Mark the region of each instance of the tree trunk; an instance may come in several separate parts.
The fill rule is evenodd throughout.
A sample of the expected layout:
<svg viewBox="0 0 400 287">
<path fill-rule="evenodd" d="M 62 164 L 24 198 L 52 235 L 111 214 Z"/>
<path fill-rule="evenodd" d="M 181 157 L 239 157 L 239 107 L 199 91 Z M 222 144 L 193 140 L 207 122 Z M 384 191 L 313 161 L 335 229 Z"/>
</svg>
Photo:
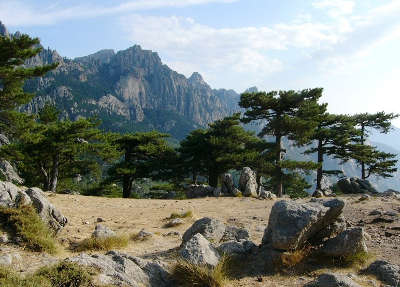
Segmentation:
<svg viewBox="0 0 400 287">
<path fill-rule="evenodd" d="M 192 179 L 193 184 L 197 184 L 197 171 L 193 170 Z"/>
<path fill-rule="evenodd" d="M 53 156 L 53 163 L 51 171 L 51 180 L 49 190 L 52 192 L 56 192 L 58 178 L 59 168 L 59 154 L 57 154 Z"/>
<path fill-rule="evenodd" d="M 123 177 L 123 198 L 130 198 L 131 194 L 132 187 L 132 183 L 133 181 L 130 176 L 126 175 L 124 176 Z"/>
<path fill-rule="evenodd" d="M 44 180 L 43 189 L 46 191 L 50 190 L 50 178 L 47 171 L 46 170 L 43 165 L 42 163 L 40 167 Z"/>
<path fill-rule="evenodd" d="M 366 178 L 365 164 L 364 161 L 361 161 L 361 177 L 364 181 Z M 361 145 L 364 145 L 364 138 L 365 128 L 363 124 L 361 127 Z"/>
<path fill-rule="evenodd" d="M 320 165 L 320 166 L 317 170 L 317 181 L 316 190 L 321 190 L 321 185 L 323 174 L 323 165 L 322 167 L 323 161 L 323 151 L 322 140 L 319 140 L 318 143 L 318 153 L 317 151 L 318 157 L 318 162 Z"/>
<path fill-rule="evenodd" d="M 210 171 L 209 174 L 209 185 L 215 188 L 218 186 L 218 174 L 216 172 Z"/>
<path fill-rule="evenodd" d="M 283 183 L 282 168 L 280 167 L 281 157 L 281 151 L 282 149 L 281 144 L 282 138 L 280 134 L 279 134 L 277 135 L 276 136 L 276 149 L 277 147 L 276 156 L 276 177 L 277 181 L 276 186 L 276 193 L 278 197 L 282 197 L 283 195 Z"/>
</svg>

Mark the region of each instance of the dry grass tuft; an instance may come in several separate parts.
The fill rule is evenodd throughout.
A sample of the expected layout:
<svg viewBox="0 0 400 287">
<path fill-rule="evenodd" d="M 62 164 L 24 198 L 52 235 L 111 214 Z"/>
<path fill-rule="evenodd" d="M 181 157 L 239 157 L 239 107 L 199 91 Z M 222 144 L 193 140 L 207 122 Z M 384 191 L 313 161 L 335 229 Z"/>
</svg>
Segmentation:
<svg viewBox="0 0 400 287">
<path fill-rule="evenodd" d="M 23 278 L 8 268 L 0 267 L 0 286 L 5 287 L 50 287 L 54 286 L 65 287 L 69 286 L 74 287 L 90 287 L 94 286 L 91 275 L 88 270 L 76 264 L 68 262 L 61 262 L 52 266 L 43 267 L 33 274 Z"/>
<path fill-rule="evenodd" d="M 179 218 L 191 218 L 193 217 L 193 213 L 190 209 L 189 211 L 187 211 L 183 213 L 179 213 L 175 212 L 171 213 L 170 217 L 167 218 L 167 220 L 169 220 Z"/>
<path fill-rule="evenodd" d="M 311 251 L 307 248 L 306 248 L 298 250 L 289 252 L 285 252 L 281 254 L 280 259 L 282 267 L 290 268 L 294 267 L 300 263 L 307 258 Z"/>
<path fill-rule="evenodd" d="M 216 267 L 212 268 L 208 266 L 202 265 L 197 265 L 189 262 L 179 258 L 172 271 L 172 276 L 178 285 L 178 286 L 187 287 L 197 286 L 198 287 L 221 287 L 225 286 L 228 280 L 228 271 L 229 259 L 224 256 Z"/>
<path fill-rule="evenodd" d="M 109 251 L 113 249 L 118 249 L 123 248 L 127 246 L 129 242 L 129 236 L 125 235 L 116 235 L 118 236 L 105 237 L 99 238 L 93 237 L 86 239 L 79 243 L 79 244 L 76 249 L 77 252 L 93 250 L 100 251 L 100 250 Z"/>
<path fill-rule="evenodd" d="M 58 250 L 58 246 L 53 233 L 49 228 L 42 220 L 37 213 L 33 206 L 29 205 L 23 205 L 17 208 L 10 208 L 0 207 L 0 221 L 4 229 L 8 230 L 12 233 L 21 238 L 25 247 L 33 251 L 42 252 L 47 252 L 54 255 Z"/>
</svg>

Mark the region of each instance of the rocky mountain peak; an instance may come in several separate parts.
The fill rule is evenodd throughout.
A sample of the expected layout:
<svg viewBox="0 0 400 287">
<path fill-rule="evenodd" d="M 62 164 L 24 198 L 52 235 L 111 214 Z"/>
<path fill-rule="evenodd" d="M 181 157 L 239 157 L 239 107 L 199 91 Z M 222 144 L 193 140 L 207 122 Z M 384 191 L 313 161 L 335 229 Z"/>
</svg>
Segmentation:
<svg viewBox="0 0 400 287">
<path fill-rule="evenodd" d="M 9 35 L 8 31 L 5 25 L 0 21 L 0 35 L 8 37 Z"/>
<path fill-rule="evenodd" d="M 256 86 L 252 86 L 254 87 L 251 87 L 246 90 L 245 89 L 245 93 L 257 93 L 259 91 L 257 87 Z"/>
<path fill-rule="evenodd" d="M 200 73 L 196 72 L 194 72 L 189 78 L 188 80 L 192 83 L 196 83 L 205 84 L 205 82 L 203 78 Z"/>
<path fill-rule="evenodd" d="M 110 62 L 112 57 L 115 56 L 115 53 L 113 49 L 103 49 L 93 54 L 86 56 L 82 57 L 78 57 L 74 59 L 75 61 L 85 63 L 89 63 L 93 61 L 97 61 L 101 64 L 109 63 Z"/>
</svg>

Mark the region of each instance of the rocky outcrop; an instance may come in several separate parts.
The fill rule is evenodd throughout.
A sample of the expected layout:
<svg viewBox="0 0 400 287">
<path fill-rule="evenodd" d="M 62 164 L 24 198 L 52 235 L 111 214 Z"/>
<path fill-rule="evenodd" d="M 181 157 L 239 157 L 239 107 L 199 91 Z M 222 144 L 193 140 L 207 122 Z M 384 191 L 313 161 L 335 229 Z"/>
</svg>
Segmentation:
<svg viewBox="0 0 400 287">
<path fill-rule="evenodd" d="M 244 167 L 241 172 L 240 178 L 239 181 L 239 188 L 243 195 L 246 196 L 250 196 L 257 197 L 257 191 L 258 187 L 257 180 L 255 172 L 248 167 Z"/>
<path fill-rule="evenodd" d="M 379 260 L 374 262 L 365 270 L 366 273 L 375 275 L 378 279 L 392 287 L 399 287 L 400 285 L 400 266 L 384 261 Z"/>
<path fill-rule="evenodd" d="M 184 243 L 182 247 L 179 252 L 182 258 L 194 264 L 199 265 L 207 265 L 215 267 L 218 264 L 220 257 L 219 253 L 205 237 L 199 233 L 197 233 L 188 241 Z"/>
<path fill-rule="evenodd" d="M 332 273 L 325 273 L 320 275 L 319 275 L 317 279 L 316 280 L 305 285 L 303 286 L 306 287 L 360 287 L 362 286 L 356 283 L 349 277 L 344 275 Z"/>
<path fill-rule="evenodd" d="M 378 193 L 378 191 L 372 186 L 368 180 L 364 180 L 357 178 L 345 178 L 338 181 L 337 184 L 341 191 L 346 194 L 353 194 L 370 192 L 371 193 Z"/>
<path fill-rule="evenodd" d="M 340 215 L 345 204 L 342 200 L 335 199 L 328 201 L 318 201 L 301 204 L 293 201 L 283 200 L 275 203 L 271 210 L 269 221 L 262 240 L 262 244 L 270 246 L 275 249 L 286 250 L 295 250 L 302 247 L 305 243 L 331 224 L 336 221 Z"/>
<path fill-rule="evenodd" d="M 192 184 L 186 189 L 186 196 L 189 198 L 200 198 L 214 195 L 214 188 L 208 185 L 204 185 Z"/>
<path fill-rule="evenodd" d="M 104 255 L 89 255 L 84 253 L 72 258 L 67 259 L 68 261 L 76 263 L 80 265 L 94 268 L 100 272 L 97 276 L 97 281 L 102 284 L 116 286 L 137 286 L 166 287 L 171 285 L 169 274 L 165 269 L 162 262 L 151 261 L 113 251 L 111 251 Z"/>
<path fill-rule="evenodd" d="M 0 179 L 4 179 L 6 181 L 12 182 L 18 184 L 23 184 L 23 180 L 18 174 L 14 167 L 13 167 L 9 161 L 0 158 Z M 4 145 L 8 145 L 10 143 L 8 139 L 4 134 L 0 134 L 0 147 Z M 1 28 L 1 21 L 0 23 L 0 30 Z"/>
<path fill-rule="evenodd" d="M 22 204 L 32 204 L 43 221 L 47 223 L 55 232 L 59 232 L 66 225 L 68 221 L 66 217 L 61 214 L 59 210 L 54 207 L 47 199 L 44 194 L 42 190 L 38 188 L 20 188 L 13 184 L 14 183 L 0 181 L 0 206 L 7 207 L 16 207 Z"/>
<path fill-rule="evenodd" d="M 233 191 L 235 187 L 233 182 L 233 178 L 231 174 L 229 173 L 224 173 L 221 180 L 221 189 L 222 193 L 227 194 L 233 194 Z"/>
</svg>

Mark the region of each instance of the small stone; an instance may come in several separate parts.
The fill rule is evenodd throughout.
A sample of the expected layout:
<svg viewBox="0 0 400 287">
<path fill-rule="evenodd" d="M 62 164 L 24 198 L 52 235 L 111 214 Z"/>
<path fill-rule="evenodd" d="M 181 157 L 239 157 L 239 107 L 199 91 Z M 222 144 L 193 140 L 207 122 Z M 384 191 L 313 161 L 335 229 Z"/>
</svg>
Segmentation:
<svg viewBox="0 0 400 287">
<path fill-rule="evenodd" d="M 371 198 L 368 194 L 363 194 L 359 199 L 359 201 L 363 201 L 368 200 Z"/>
<path fill-rule="evenodd" d="M 164 236 L 180 236 L 181 235 L 180 232 L 176 231 L 172 231 L 170 232 L 169 232 L 165 234 L 162 235 Z"/>
<path fill-rule="evenodd" d="M 7 266 L 12 264 L 13 258 L 11 254 L 3 254 L 5 255 L 0 255 L 0 265 L 5 265 Z"/>
<path fill-rule="evenodd" d="M 114 231 L 113 231 L 109 228 L 106 226 L 99 224 L 97 224 L 95 228 L 95 230 L 92 234 L 93 237 L 100 238 L 104 238 L 111 237 L 116 235 Z"/>
<path fill-rule="evenodd" d="M 104 222 L 105 220 L 103 218 L 99 217 L 96 219 L 96 222 L 101 223 L 99 222 Z"/>
<path fill-rule="evenodd" d="M 153 233 L 147 231 L 143 229 L 136 235 L 136 240 L 142 240 L 142 241 L 147 239 L 153 236 Z"/>
<path fill-rule="evenodd" d="M 171 220 L 164 226 L 167 227 L 173 227 L 183 224 L 184 222 L 183 220 L 179 218 L 176 218 Z"/>
</svg>

